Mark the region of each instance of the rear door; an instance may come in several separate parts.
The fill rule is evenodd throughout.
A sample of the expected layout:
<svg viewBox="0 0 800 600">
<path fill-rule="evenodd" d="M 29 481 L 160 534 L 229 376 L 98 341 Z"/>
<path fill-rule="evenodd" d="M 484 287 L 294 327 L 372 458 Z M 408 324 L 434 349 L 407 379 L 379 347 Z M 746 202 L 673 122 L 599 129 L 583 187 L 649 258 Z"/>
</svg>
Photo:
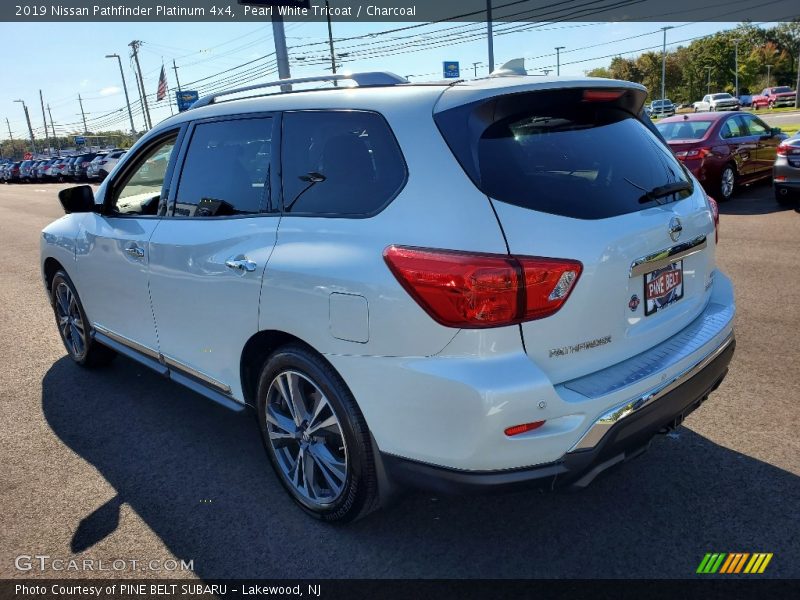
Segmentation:
<svg viewBox="0 0 800 600">
<path fill-rule="evenodd" d="M 680 331 L 705 308 L 714 264 L 713 218 L 703 192 L 668 149 L 636 116 L 640 109 L 644 93 L 621 85 L 620 90 L 571 88 L 498 96 L 436 115 L 438 125 L 476 184 L 491 198 L 512 254 L 579 260 L 584 270 L 560 312 L 543 319 L 524 322 L 521 327 L 527 353 L 556 383 L 578 377 L 642 352 Z M 648 193 L 669 184 L 688 184 L 691 189 L 654 198 Z M 466 152 L 458 150 L 465 138 L 458 130 L 469 131 Z"/>
<path fill-rule="evenodd" d="M 150 289 L 158 330 L 161 353 L 169 366 L 222 392 L 241 399 L 239 363 L 244 344 L 258 329 L 258 315 L 262 276 L 274 246 L 280 215 L 271 205 L 272 151 L 278 119 L 269 114 L 199 121 L 188 131 L 178 168 L 177 187 L 170 199 L 170 212 L 150 240 Z"/>
<path fill-rule="evenodd" d="M 780 137 L 772 134 L 771 128 L 759 118 L 750 114 L 740 115 L 751 137 L 753 143 L 757 148 L 753 168 L 753 174 L 763 174 L 771 171 L 774 162 L 776 157 L 777 147 L 781 141 Z"/>
</svg>

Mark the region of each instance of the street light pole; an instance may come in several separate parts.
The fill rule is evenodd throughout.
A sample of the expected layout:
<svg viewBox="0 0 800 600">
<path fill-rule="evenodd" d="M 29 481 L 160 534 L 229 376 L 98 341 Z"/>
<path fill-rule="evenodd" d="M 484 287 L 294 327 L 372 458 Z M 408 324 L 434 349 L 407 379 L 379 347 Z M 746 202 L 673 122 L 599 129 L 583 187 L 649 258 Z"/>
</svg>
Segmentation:
<svg viewBox="0 0 800 600">
<path fill-rule="evenodd" d="M 711 73 L 713 69 L 713 67 L 707 66 L 703 67 L 708 71 L 707 90 L 707 94 L 710 94 L 711 82 Z"/>
<path fill-rule="evenodd" d="M 482 63 L 478 62 L 473 62 L 474 76 L 476 79 L 477 77 L 477 67 Z"/>
<path fill-rule="evenodd" d="M 739 96 L 739 90 L 738 67 L 738 45 L 740 41 L 739 39 L 734 40 L 735 52 L 735 97 L 738 98 Z"/>
<path fill-rule="evenodd" d="M 123 69 L 121 59 L 119 55 L 115 53 L 115 54 L 106 55 L 105 58 L 116 58 L 118 62 L 120 72 L 123 85 L 123 88 L 126 100 L 127 109 L 129 114 L 131 129 L 131 133 L 135 135 L 136 132 L 127 87 Z M 177 70 L 176 72 L 176 78 L 177 76 Z"/>
<path fill-rule="evenodd" d="M 335 75 L 337 73 L 337 69 L 332 32 L 332 25 L 331 21 L 329 0 L 325 0 L 326 14 L 329 43 L 331 66 L 332 73 Z M 334 86 L 338 88 L 338 82 L 334 79 Z"/>
<path fill-rule="evenodd" d="M 82 99 L 80 93 L 78 96 L 80 106 L 84 129 L 83 133 L 85 134 L 88 133 L 88 128 L 86 123 L 86 119 L 84 109 L 82 103 Z"/>
<path fill-rule="evenodd" d="M 50 145 L 47 124 L 47 119 L 45 115 L 45 110 L 44 106 L 42 90 L 40 88 L 40 98 L 43 120 L 44 126 L 45 140 L 46 146 L 49 151 Z M 52 156 L 52 152 L 48 151 L 48 155 Z"/>
<path fill-rule="evenodd" d="M 31 141 L 32 145 L 32 153 L 35 154 L 36 150 L 35 140 L 32 127 L 28 110 L 24 100 L 18 99 L 13 101 L 22 104 L 24 111 L 29 131 Z"/>
<path fill-rule="evenodd" d="M 666 34 L 667 30 L 673 28 L 670 26 L 666 26 L 661 28 L 663 32 L 662 60 L 661 87 L 661 98 L 663 101 L 666 97 L 665 90 L 666 60 Z"/>
<path fill-rule="evenodd" d="M 492 0 L 487 0 L 487 27 L 488 49 L 488 65 L 490 74 L 494 71 L 495 67 L 494 58 L 493 35 Z"/>
<path fill-rule="evenodd" d="M 556 70 L 557 76 L 560 76 L 560 50 L 565 48 L 564 46 L 555 47 L 555 48 L 557 56 L 557 63 Z"/>
<path fill-rule="evenodd" d="M 47 107 L 47 111 L 50 119 L 50 124 L 53 136 L 54 141 L 56 145 L 57 151 L 57 156 L 60 156 L 60 143 L 56 134 L 53 121 L 52 114 L 48 103 Z"/>
<path fill-rule="evenodd" d="M 772 64 L 768 64 L 766 65 L 767 69 L 767 83 L 766 87 L 770 87 L 770 76 Z"/>
</svg>

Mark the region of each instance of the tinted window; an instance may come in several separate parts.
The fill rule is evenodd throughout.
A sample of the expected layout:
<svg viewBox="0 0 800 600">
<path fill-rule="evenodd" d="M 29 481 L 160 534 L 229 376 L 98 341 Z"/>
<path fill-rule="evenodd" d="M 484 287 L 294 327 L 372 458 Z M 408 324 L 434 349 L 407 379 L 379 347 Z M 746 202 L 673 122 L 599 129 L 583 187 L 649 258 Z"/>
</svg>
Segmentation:
<svg viewBox="0 0 800 600">
<path fill-rule="evenodd" d="M 712 124 L 711 121 L 705 121 L 686 120 L 677 122 L 660 122 L 656 126 L 666 140 L 690 140 L 701 139 L 705 136 Z"/>
<path fill-rule="evenodd" d="M 791 88 L 787 86 L 782 86 L 784 87 L 780 87 L 774 88 L 772 89 L 773 94 L 785 93 L 792 92 Z"/>
<path fill-rule="evenodd" d="M 128 171 L 121 185 L 116 182 L 112 185 L 118 190 L 111 209 L 118 214 L 139 215 L 156 215 L 167 169 L 176 141 L 176 136 L 171 136 L 145 151 L 136 159 L 136 163 L 132 170 Z"/>
<path fill-rule="evenodd" d="M 406 177 L 405 163 L 396 141 L 385 120 L 379 114 L 359 111 L 321 111 L 288 113 L 284 115 L 282 161 L 284 210 L 288 212 L 326 215 L 357 216 L 371 215 L 380 210 L 396 195 L 403 185 Z"/>
<path fill-rule="evenodd" d="M 745 127 L 740 117 L 736 116 L 725 120 L 720 130 L 720 137 L 724 139 L 728 139 L 740 137 L 749 135 L 748 134 Z"/>
<path fill-rule="evenodd" d="M 272 118 L 254 118 L 221 121 L 196 125 L 194 130 L 182 170 L 177 194 L 175 216 L 211 217 L 259 213 L 267 207 L 271 154 Z"/>
<path fill-rule="evenodd" d="M 725 93 L 722 93 L 718 94 L 714 94 L 712 97 L 713 99 L 718 100 L 725 99 L 729 99 L 733 97 L 729 94 Z"/>
<path fill-rule="evenodd" d="M 508 95 L 478 107 L 465 126 L 483 129 L 473 144 L 472 154 L 477 157 L 477 185 L 485 193 L 495 199 L 538 211 L 582 219 L 599 219 L 637 211 L 656 204 L 654 200 L 641 201 L 649 190 L 671 183 L 691 181 L 667 146 L 628 110 L 635 101 L 631 94 L 623 94 L 615 101 L 584 101 L 583 89 Z M 688 191 L 659 200 L 663 202 L 688 196 Z M 451 133 L 445 128 L 446 138 Z"/>
<path fill-rule="evenodd" d="M 749 131 L 750 135 L 756 136 L 756 135 L 760 136 L 768 134 L 770 132 L 770 128 L 765 124 L 757 118 L 749 115 L 745 117 L 746 121 L 747 128 Z"/>
</svg>

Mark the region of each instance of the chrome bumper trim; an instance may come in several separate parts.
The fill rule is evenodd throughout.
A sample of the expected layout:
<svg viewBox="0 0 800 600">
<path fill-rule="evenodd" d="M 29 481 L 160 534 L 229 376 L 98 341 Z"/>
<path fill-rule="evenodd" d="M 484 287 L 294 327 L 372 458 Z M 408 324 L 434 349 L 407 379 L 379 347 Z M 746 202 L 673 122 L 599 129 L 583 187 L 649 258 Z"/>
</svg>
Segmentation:
<svg viewBox="0 0 800 600">
<path fill-rule="evenodd" d="M 628 277 L 633 277 L 643 275 L 647 273 L 667 266 L 677 261 L 699 252 L 707 247 L 707 239 L 705 235 L 701 235 L 685 242 L 637 259 L 631 265 Z"/>
<path fill-rule="evenodd" d="M 613 408 L 597 419 L 589 429 L 569 451 L 571 452 L 590 449 L 595 447 L 607 433 L 609 429 L 622 420 L 639 411 L 667 394 L 701 371 L 728 348 L 735 336 L 732 331 L 719 346 L 694 365 L 689 367 L 667 382 L 661 384 L 647 393 Z"/>
</svg>

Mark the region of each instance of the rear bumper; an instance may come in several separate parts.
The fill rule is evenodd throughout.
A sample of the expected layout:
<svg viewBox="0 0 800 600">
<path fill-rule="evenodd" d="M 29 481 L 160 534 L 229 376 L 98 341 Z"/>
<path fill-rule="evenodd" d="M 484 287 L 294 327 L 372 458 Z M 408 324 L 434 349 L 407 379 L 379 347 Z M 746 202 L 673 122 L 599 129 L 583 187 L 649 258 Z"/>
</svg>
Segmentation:
<svg viewBox="0 0 800 600">
<path fill-rule="evenodd" d="M 677 379 L 665 385 L 662 389 L 617 407 L 599 418 L 578 444 L 558 461 L 529 468 L 494 471 L 466 471 L 435 466 L 382 453 L 380 457 L 384 473 L 392 483 L 447 493 L 487 493 L 539 487 L 553 488 L 567 486 L 586 487 L 599 473 L 638 455 L 647 448 L 652 437 L 658 433 L 678 426 L 684 418 L 702 404 L 721 383 L 726 375 L 735 350 L 735 340 L 732 333 L 721 345 Z M 591 445 L 581 443 L 588 439 Z"/>
</svg>

